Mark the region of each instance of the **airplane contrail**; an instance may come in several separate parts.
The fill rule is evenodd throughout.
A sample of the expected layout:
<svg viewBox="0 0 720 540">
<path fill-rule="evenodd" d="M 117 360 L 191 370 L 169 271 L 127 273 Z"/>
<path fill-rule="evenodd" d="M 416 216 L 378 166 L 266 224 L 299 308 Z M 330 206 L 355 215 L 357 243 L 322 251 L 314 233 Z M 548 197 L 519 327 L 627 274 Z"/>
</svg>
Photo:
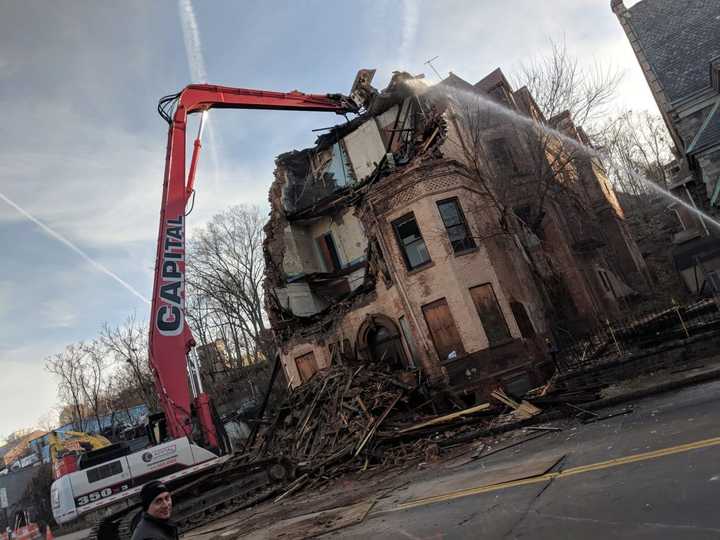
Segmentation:
<svg viewBox="0 0 720 540">
<path fill-rule="evenodd" d="M 207 83 L 207 72 L 205 67 L 198 26 L 191 1 L 189 0 L 179 0 L 179 10 L 182 26 L 185 48 L 193 82 Z"/>
<path fill-rule="evenodd" d="M 2 193 L 0 193 L 0 198 L 19 213 L 38 226 L 51 237 L 63 244 L 88 262 L 98 270 L 114 280 L 134 295 L 149 305 L 150 301 L 133 287 L 102 264 L 94 260 L 82 250 L 69 240 L 51 228 L 14 202 Z"/>
<path fill-rule="evenodd" d="M 401 41 L 399 51 L 400 64 L 405 70 L 410 61 L 411 49 L 414 43 L 417 33 L 419 16 L 418 11 L 418 6 L 414 0 L 403 0 L 402 5 L 403 12 L 401 34 Z"/>
<path fill-rule="evenodd" d="M 208 83 L 207 71 L 205 65 L 199 30 L 191 0 L 179 0 L 178 5 L 182 28 L 184 45 L 193 83 Z M 209 138 L 209 148 L 214 169 L 214 179 L 215 185 L 218 185 L 218 176 L 219 166 L 217 138 L 212 125 L 209 121 L 209 115 L 206 115 L 205 128 Z"/>
</svg>

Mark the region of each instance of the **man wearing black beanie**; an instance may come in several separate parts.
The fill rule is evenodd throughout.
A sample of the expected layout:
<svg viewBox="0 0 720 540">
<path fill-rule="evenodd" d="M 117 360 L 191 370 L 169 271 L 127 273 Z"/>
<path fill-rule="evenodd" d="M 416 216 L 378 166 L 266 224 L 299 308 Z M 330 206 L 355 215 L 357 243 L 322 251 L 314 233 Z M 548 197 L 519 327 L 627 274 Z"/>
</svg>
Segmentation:
<svg viewBox="0 0 720 540">
<path fill-rule="evenodd" d="M 132 536 L 132 540 L 175 540 L 179 539 L 177 528 L 170 520 L 172 512 L 172 499 L 169 491 L 165 484 L 160 481 L 155 480 L 144 485 L 140 493 L 142 502 L 143 515 Z"/>
</svg>

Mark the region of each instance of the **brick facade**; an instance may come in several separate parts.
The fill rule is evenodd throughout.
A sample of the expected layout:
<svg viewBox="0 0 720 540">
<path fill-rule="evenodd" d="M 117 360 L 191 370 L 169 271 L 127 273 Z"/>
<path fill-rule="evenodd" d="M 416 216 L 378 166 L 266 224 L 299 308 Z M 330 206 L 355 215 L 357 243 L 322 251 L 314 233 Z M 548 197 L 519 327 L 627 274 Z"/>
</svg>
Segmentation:
<svg viewBox="0 0 720 540">
<path fill-rule="evenodd" d="M 334 362 L 386 364 L 391 370 L 417 370 L 430 385 L 453 389 L 470 401 L 483 398 L 497 384 L 519 392 L 540 383 L 550 373 L 546 340 L 574 325 L 588 324 L 621 311 L 625 297 L 641 292 L 646 283 L 644 262 L 624 225 L 622 212 L 597 158 L 575 159 L 562 179 L 548 178 L 539 207 L 524 215 L 521 208 L 537 200 L 538 166 L 527 161 L 529 138 L 499 116 L 480 128 L 484 144 L 502 139 L 502 153 L 479 168 L 469 152 L 472 137 L 461 117 L 462 110 L 448 97 L 448 85 L 456 84 L 478 96 L 502 95 L 506 106 L 538 121 L 544 120 L 525 90 L 517 92 L 519 104 L 500 69 L 474 87 L 457 78 L 431 89 L 406 74 L 396 75 L 388 88 L 379 93 L 365 114 L 319 138 L 317 147 L 280 156 L 271 193 L 272 215 L 266 229 L 265 255 L 269 271 L 265 286 L 269 315 L 287 378 L 293 387 Z M 336 176 L 342 168 L 354 179 L 351 185 L 341 185 Z M 580 132 L 568 118 L 563 130 L 573 131 L 581 147 Z M 309 204 L 296 203 L 314 192 Z M 533 134 L 541 128 L 529 121 Z"/>
</svg>

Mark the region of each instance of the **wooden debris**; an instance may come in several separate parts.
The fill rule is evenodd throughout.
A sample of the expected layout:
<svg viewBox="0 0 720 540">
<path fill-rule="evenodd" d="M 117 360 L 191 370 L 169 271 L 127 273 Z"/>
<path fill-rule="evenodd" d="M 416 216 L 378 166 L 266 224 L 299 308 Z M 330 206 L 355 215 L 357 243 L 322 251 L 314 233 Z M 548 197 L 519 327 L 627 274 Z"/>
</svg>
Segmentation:
<svg viewBox="0 0 720 540">
<path fill-rule="evenodd" d="M 274 499 L 274 503 L 280 502 L 282 500 L 286 497 L 299 490 L 304 484 L 308 477 L 307 473 L 301 476 L 291 483 L 286 491 L 276 498 Z"/>
<path fill-rule="evenodd" d="M 487 403 L 485 403 L 480 405 L 450 414 L 439 417 L 402 429 L 398 430 L 398 433 L 406 433 L 430 426 L 448 422 L 457 418 L 488 410 L 491 406 Z"/>
<path fill-rule="evenodd" d="M 300 473 L 333 477 L 349 467 L 359 470 L 368 465 L 368 456 L 372 460 L 377 445 L 378 431 L 397 406 L 411 391 L 409 385 L 397 384 L 397 378 L 372 366 L 350 367 L 336 364 L 290 393 L 271 429 L 264 434 L 266 444 L 261 447 L 265 452 L 286 458 L 297 466 Z M 405 414 L 414 415 L 404 406 Z"/>
<path fill-rule="evenodd" d="M 546 426 L 529 426 L 524 429 L 535 431 L 562 431 L 562 429 L 558 427 Z"/>
<path fill-rule="evenodd" d="M 379 426 L 385 419 L 402 395 L 400 392 L 391 403 L 387 407 L 380 417 L 376 422 L 371 422 L 371 427 L 366 435 L 358 446 L 354 454 L 356 456 L 357 456 L 377 430 Z"/>
<path fill-rule="evenodd" d="M 484 451 L 487 447 L 485 446 L 481 447 L 478 452 L 472 455 L 472 459 L 481 459 L 528 442 L 537 439 L 546 435 L 552 431 L 542 431 L 525 438 L 510 444 L 485 452 Z"/>
<path fill-rule="evenodd" d="M 627 414 L 634 412 L 633 406 L 624 409 L 620 411 L 602 416 L 596 415 L 590 418 L 584 419 L 580 421 L 585 424 L 591 423 L 608 419 Z"/>
<path fill-rule="evenodd" d="M 573 404 L 569 403 L 564 403 L 569 407 L 580 412 L 575 416 L 581 419 L 585 418 L 594 417 L 598 417 L 599 415 L 593 412 Z"/>
<path fill-rule="evenodd" d="M 509 406 L 514 410 L 514 414 L 517 418 L 522 419 L 529 418 L 543 412 L 539 408 L 524 400 L 520 403 L 518 403 L 505 394 L 502 390 L 498 389 L 491 392 L 491 396 L 495 399 Z"/>
</svg>

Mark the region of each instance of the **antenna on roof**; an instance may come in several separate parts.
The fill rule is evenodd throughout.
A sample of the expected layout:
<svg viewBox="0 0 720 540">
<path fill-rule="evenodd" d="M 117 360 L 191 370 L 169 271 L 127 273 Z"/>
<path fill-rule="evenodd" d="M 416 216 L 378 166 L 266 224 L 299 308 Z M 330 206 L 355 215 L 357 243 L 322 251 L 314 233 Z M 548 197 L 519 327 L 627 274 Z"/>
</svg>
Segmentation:
<svg viewBox="0 0 720 540">
<path fill-rule="evenodd" d="M 436 56 L 432 58 L 423 63 L 431 68 L 441 82 L 443 78 L 437 70 L 432 63 L 433 61 L 437 60 L 440 56 Z"/>
</svg>

